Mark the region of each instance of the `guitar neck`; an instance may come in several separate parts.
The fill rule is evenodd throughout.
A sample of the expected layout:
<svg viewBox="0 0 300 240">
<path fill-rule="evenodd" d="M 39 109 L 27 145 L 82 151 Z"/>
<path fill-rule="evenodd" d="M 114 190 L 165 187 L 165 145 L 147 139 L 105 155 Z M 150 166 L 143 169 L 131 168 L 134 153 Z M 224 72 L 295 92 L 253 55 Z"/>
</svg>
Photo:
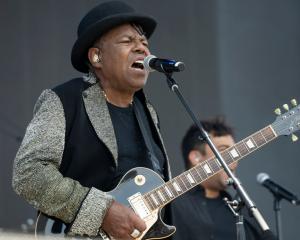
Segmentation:
<svg viewBox="0 0 300 240">
<path fill-rule="evenodd" d="M 162 185 L 143 195 L 144 198 L 149 207 L 153 210 L 160 208 L 194 187 L 198 185 L 223 169 L 217 158 L 212 157 L 202 162 L 186 171 Z M 269 125 L 246 138 L 240 141 L 231 147 L 221 152 L 221 155 L 227 164 L 229 165 L 240 160 L 249 154 L 255 151 L 276 138 L 278 137 L 271 125 Z"/>
</svg>

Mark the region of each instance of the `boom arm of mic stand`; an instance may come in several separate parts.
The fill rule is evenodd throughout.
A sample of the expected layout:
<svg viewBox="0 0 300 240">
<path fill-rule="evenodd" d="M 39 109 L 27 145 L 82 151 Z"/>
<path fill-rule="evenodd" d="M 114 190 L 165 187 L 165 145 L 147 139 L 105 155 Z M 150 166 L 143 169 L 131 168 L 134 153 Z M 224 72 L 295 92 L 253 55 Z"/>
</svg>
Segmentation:
<svg viewBox="0 0 300 240">
<path fill-rule="evenodd" d="M 165 73 L 167 80 L 168 85 L 171 90 L 175 93 L 194 122 L 199 129 L 202 136 L 201 136 L 207 143 L 219 161 L 227 175 L 233 180 L 233 184 L 236 190 L 248 209 L 256 220 L 263 231 L 264 232 L 270 229 L 255 205 L 248 195 L 238 179 L 234 175 L 217 149 L 204 129 L 200 121 L 197 119 L 181 93 L 177 84 L 172 77 L 172 73 Z"/>
</svg>

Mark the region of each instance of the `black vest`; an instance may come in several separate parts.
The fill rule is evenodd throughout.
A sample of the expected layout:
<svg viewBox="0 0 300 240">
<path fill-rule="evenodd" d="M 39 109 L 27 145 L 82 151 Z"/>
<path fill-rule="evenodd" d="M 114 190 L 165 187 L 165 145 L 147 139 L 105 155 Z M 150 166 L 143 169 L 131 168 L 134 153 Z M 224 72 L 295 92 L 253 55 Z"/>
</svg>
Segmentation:
<svg viewBox="0 0 300 240">
<path fill-rule="evenodd" d="M 66 124 L 65 145 L 62 162 L 60 166 L 60 171 L 65 177 L 69 177 L 80 182 L 84 186 L 89 187 L 94 187 L 103 191 L 110 191 L 113 187 L 111 185 L 116 168 L 114 159 L 110 151 L 102 141 L 98 137 L 92 125 L 86 112 L 82 94 L 84 90 L 90 87 L 90 83 L 86 82 L 81 78 L 77 78 L 56 87 L 53 90 L 59 97 L 62 103 L 64 109 Z M 145 102 L 145 97 L 141 92 L 136 94 L 143 104 Z M 164 170 L 165 179 L 169 179 L 168 172 L 168 167 L 165 165 Z M 162 144 L 160 141 L 159 145 L 162 149 Z"/>
</svg>

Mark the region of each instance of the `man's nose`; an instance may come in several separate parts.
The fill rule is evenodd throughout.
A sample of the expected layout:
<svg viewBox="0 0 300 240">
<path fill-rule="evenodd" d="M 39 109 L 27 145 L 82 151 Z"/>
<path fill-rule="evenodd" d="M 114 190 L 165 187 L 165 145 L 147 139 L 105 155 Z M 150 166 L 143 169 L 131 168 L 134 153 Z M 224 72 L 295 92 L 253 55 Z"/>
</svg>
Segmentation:
<svg viewBox="0 0 300 240">
<path fill-rule="evenodd" d="M 147 46 L 145 45 L 144 44 L 144 43 L 138 41 L 137 43 L 136 41 L 135 48 L 134 50 L 139 53 L 143 54 L 147 55 L 146 56 L 150 54 L 150 52 Z"/>
</svg>

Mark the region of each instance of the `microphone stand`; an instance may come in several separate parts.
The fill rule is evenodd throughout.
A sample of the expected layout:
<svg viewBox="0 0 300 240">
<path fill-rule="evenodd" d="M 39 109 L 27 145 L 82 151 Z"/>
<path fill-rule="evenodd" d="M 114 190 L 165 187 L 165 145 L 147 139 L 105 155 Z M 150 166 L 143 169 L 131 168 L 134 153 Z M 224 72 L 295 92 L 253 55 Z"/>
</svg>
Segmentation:
<svg viewBox="0 0 300 240">
<path fill-rule="evenodd" d="M 276 228 L 277 238 L 279 240 L 283 240 L 282 233 L 281 215 L 281 211 L 280 213 L 281 208 L 280 204 L 281 198 L 275 195 L 274 196 L 274 204 L 273 208 L 275 213 L 276 224 Z"/>
<path fill-rule="evenodd" d="M 251 214 L 255 219 L 261 228 L 263 232 L 263 239 L 267 240 L 271 239 L 275 239 L 271 232 L 269 227 L 258 210 L 254 203 L 244 189 L 239 181 L 232 172 L 219 152 L 216 147 L 213 143 L 208 134 L 204 129 L 200 121 L 197 119 L 181 93 L 177 84 L 172 77 L 172 72 L 164 72 L 167 79 L 167 83 L 171 91 L 175 93 L 194 122 L 199 129 L 202 137 L 206 142 L 209 146 L 219 161 L 227 175 L 231 178 L 233 182 L 233 186 L 234 186 L 241 199 L 245 204 Z"/>
</svg>

